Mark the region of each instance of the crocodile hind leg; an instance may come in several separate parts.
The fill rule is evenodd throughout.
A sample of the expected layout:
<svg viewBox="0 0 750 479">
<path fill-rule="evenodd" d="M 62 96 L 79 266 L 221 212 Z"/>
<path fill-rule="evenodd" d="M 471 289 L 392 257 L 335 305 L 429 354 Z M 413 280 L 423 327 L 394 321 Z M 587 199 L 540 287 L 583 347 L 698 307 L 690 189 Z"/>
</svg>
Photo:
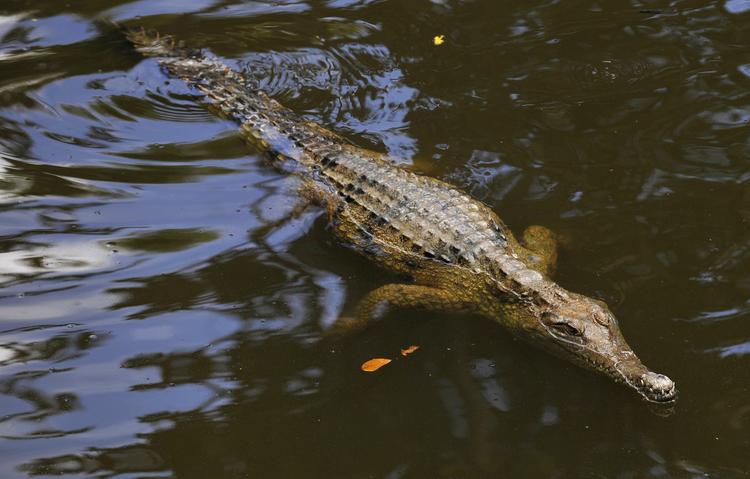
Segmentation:
<svg viewBox="0 0 750 479">
<path fill-rule="evenodd" d="M 346 333 L 359 331 L 365 329 L 369 324 L 382 318 L 393 308 L 405 308 L 410 307 L 424 309 L 437 312 L 464 312 L 470 310 L 470 304 L 450 292 L 450 291 L 428 286 L 399 284 L 389 284 L 378 288 L 369 293 L 358 305 L 354 317 L 340 317 L 332 327 L 332 333 Z"/>
<path fill-rule="evenodd" d="M 557 265 L 558 249 L 558 243 L 556 234 L 549 229 L 545 227 L 537 225 L 527 227 L 523 234 L 523 247 L 529 251 L 526 257 L 529 266 L 543 274 L 551 277 L 555 273 Z"/>
</svg>

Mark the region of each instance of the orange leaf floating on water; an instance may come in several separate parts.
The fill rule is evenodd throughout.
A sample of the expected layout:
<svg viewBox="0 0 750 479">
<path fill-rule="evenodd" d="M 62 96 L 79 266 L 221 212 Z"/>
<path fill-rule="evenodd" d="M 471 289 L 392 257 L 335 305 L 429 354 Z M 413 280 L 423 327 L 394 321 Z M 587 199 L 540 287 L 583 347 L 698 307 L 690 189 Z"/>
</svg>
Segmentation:
<svg viewBox="0 0 750 479">
<path fill-rule="evenodd" d="M 406 356 L 414 352 L 419 349 L 419 346 L 415 345 L 411 345 L 406 348 L 402 349 L 401 350 L 400 352 L 402 356 Z"/>
<path fill-rule="evenodd" d="M 433 43 L 435 46 L 439 46 L 443 44 L 445 41 L 445 36 L 443 35 L 438 35 L 433 38 Z"/>
<path fill-rule="evenodd" d="M 361 370 L 367 372 L 373 372 L 388 364 L 393 361 L 391 359 L 381 358 L 374 358 L 364 362 L 361 366 Z"/>
</svg>

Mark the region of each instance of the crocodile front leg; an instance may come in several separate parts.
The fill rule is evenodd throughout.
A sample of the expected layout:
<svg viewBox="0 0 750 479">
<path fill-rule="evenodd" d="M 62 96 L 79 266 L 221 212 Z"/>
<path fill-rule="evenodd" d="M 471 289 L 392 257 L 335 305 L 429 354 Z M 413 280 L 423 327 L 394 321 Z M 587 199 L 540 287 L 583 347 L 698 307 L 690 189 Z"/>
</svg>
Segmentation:
<svg viewBox="0 0 750 479">
<path fill-rule="evenodd" d="M 528 266 L 550 277 L 554 275 L 557 266 L 558 248 L 558 243 L 556 234 L 549 229 L 545 227 L 537 225 L 527 227 L 523 234 L 523 246 L 530 252 L 526 256 Z"/>
<path fill-rule="evenodd" d="M 372 291 L 359 303 L 354 317 L 341 317 L 333 326 L 333 331 L 339 333 L 347 333 L 359 331 L 365 329 L 369 324 L 382 318 L 393 308 L 411 307 L 424 309 L 436 312 L 465 312 L 471 310 L 471 304 L 460 298 L 456 297 L 455 293 L 438 288 L 420 285 L 388 284 Z"/>
</svg>

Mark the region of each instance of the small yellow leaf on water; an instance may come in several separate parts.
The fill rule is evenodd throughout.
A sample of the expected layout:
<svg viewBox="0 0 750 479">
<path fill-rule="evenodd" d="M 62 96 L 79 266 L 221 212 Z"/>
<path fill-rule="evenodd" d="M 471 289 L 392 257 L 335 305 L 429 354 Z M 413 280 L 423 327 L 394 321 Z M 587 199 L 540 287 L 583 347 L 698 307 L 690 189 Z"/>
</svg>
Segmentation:
<svg viewBox="0 0 750 479">
<path fill-rule="evenodd" d="M 400 352 L 402 356 L 406 356 L 414 352 L 420 348 L 416 345 L 412 345 L 408 347 L 400 350 Z"/>
<path fill-rule="evenodd" d="M 438 35 L 433 38 L 433 41 L 434 45 L 438 46 L 443 44 L 445 40 L 445 36 L 443 35 Z"/>
<path fill-rule="evenodd" d="M 373 372 L 388 364 L 393 361 L 391 359 L 381 358 L 374 358 L 364 362 L 361 366 L 361 370 L 367 372 Z"/>
</svg>

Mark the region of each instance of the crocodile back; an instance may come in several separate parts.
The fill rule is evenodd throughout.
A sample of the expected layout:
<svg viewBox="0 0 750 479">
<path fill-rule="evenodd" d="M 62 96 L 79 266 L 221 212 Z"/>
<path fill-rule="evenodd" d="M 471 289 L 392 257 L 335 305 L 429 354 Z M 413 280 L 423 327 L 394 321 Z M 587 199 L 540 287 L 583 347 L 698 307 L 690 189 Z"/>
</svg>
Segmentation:
<svg viewBox="0 0 750 479">
<path fill-rule="evenodd" d="M 336 205 L 332 220 L 351 222 L 357 233 L 348 230 L 343 239 L 353 244 L 359 241 L 356 235 L 365 235 L 368 241 L 395 249 L 401 256 L 461 267 L 477 273 L 482 272 L 500 280 L 516 271 L 529 271 L 515 256 L 514 250 L 517 244 L 507 228 L 490 208 L 445 182 L 416 174 L 396 165 L 380 154 L 352 146 L 340 136 L 314 123 L 303 120 L 264 93 L 250 88 L 244 77 L 223 62 L 207 53 L 186 48 L 169 37 L 135 31 L 128 33 L 128 38 L 143 55 L 156 57 L 166 71 L 204 93 L 212 109 L 239 123 L 246 136 L 276 159 L 289 160 L 295 165 L 293 171 L 320 187 L 323 202 Z"/>
<path fill-rule="evenodd" d="M 352 215 L 359 219 L 361 228 L 376 239 L 385 241 L 407 253 L 440 262 L 491 271 L 489 257 L 506 253 L 509 245 L 506 227 L 489 208 L 449 184 L 405 170 L 389 162 L 376 153 L 351 147 L 344 147 L 336 154 L 323 158 L 320 164 L 320 176 L 331 184 L 347 205 L 343 208 L 363 210 Z"/>
</svg>

